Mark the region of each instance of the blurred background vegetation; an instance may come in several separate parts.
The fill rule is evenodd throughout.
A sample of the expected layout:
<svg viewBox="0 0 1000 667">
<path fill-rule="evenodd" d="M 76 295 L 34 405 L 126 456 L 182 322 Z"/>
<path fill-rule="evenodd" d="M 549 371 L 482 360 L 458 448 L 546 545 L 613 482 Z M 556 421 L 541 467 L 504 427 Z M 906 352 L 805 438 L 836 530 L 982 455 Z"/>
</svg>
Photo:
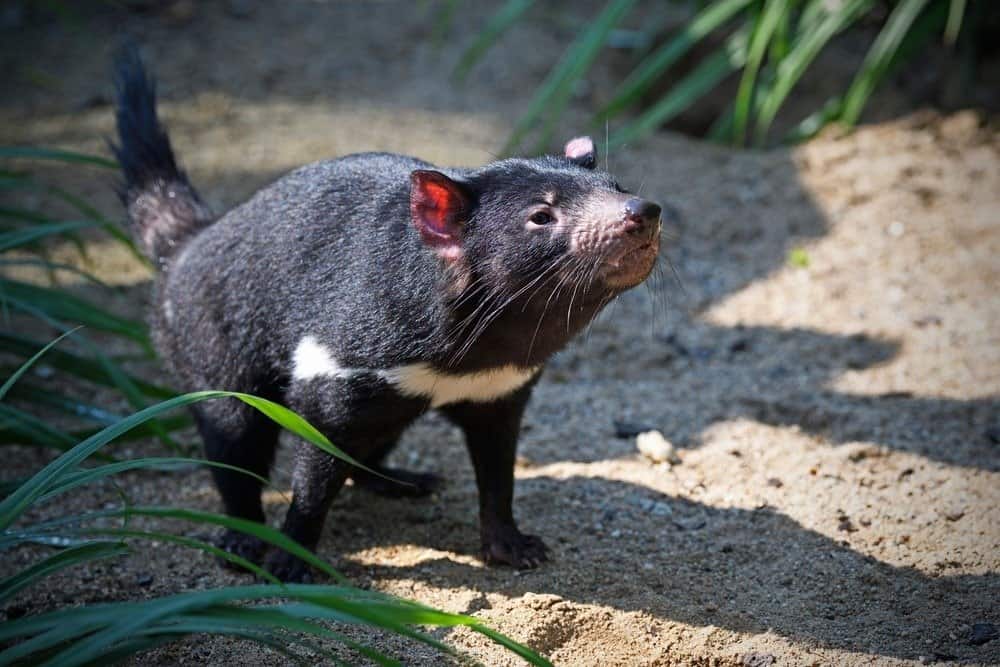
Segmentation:
<svg viewBox="0 0 1000 667">
<path fill-rule="evenodd" d="M 592 120 L 595 132 L 615 123 L 608 142 L 616 147 L 665 127 L 735 146 L 764 146 L 777 141 L 801 141 L 834 122 L 849 128 L 858 122 L 873 93 L 895 75 L 900 75 L 911 106 L 932 105 L 951 109 L 979 105 L 996 110 L 1000 101 L 1000 87 L 976 86 L 978 78 L 998 82 L 995 38 L 1000 28 L 1000 4 L 986 0 L 714 0 L 644 3 L 639 0 L 611 0 L 586 24 L 545 79 L 505 145 L 505 153 L 523 149 L 529 137 L 535 137 L 534 151 L 550 144 L 562 113 L 596 59 L 604 57 L 609 46 L 625 53 L 627 75 L 600 105 Z M 461 82 L 489 47 L 530 12 L 535 0 L 507 0 L 466 51 L 454 74 Z M 820 73 L 807 82 L 803 79 L 818 60 Z M 811 86 L 794 101 L 790 97 L 798 86 Z M 779 123 L 775 123 L 785 106 L 794 106 Z M 641 27 L 629 27 L 638 23 L 631 14 L 641 14 Z"/>
</svg>

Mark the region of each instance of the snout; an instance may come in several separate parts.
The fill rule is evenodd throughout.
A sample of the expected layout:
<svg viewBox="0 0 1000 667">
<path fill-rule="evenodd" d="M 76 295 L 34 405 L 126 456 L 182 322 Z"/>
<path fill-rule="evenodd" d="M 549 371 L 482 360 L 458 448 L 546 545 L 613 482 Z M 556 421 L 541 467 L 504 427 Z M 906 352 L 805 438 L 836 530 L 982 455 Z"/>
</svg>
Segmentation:
<svg viewBox="0 0 1000 667">
<path fill-rule="evenodd" d="M 634 197 L 627 200 L 624 207 L 624 231 L 640 240 L 649 241 L 660 234 L 661 207 L 657 203 L 639 198 Z"/>
<path fill-rule="evenodd" d="M 616 249 L 607 256 L 603 273 L 605 281 L 608 285 L 618 288 L 626 288 L 634 286 L 646 278 L 654 266 L 659 248 L 662 209 L 658 203 L 636 197 L 630 197 L 624 204 L 619 221 L 614 227 L 615 231 L 608 244 Z"/>
</svg>

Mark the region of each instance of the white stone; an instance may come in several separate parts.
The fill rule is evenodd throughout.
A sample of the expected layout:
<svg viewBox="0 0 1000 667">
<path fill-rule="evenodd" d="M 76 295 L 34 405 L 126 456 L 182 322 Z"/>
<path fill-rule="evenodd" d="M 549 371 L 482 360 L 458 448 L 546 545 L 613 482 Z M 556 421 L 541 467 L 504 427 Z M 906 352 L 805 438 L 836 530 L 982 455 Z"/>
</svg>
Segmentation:
<svg viewBox="0 0 1000 667">
<path fill-rule="evenodd" d="M 680 463 L 681 461 L 674 447 L 663 435 L 660 431 L 652 430 L 638 434 L 636 438 L 636 444 L 639 451 L 646 457 L 654 462 L 666 462 L 672 465 Z"/>
</svg>

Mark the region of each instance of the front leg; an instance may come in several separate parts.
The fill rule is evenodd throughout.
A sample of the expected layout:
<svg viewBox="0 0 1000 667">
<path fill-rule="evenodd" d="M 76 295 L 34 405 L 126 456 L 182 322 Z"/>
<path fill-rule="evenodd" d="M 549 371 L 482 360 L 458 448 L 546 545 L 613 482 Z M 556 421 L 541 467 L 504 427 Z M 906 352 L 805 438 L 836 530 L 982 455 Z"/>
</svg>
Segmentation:
<svg viewBox="0 0 1000 667">
<path fill-rule="evenodd" d="M 531 391 L 531 386 L 526 386 L 509 396 L 491 403 L 464 402 L 442 408 L 446 416 L 463 430 L 475 471 L 479 495 L 482 558 L 487 564 L 505 563 L 520 569 L 533 568 L 547 560 L 547 550 L 541 539 L 535 536 L 522 534 L 516 526 L 512 511 L 515 457 L 522 415 Z"/>
<path fill-rule="evenodd" d="M 311 551 L 315 551 L 320 539 L 327 514 L 334 498 L 343 485 L 349 473 L 350 465 L 340 461 L 307 441 L 298 441 L 296 445 L 295 459 L 292 481 L 292 503 L 287 512 L 282 530 L 286 535 Z M 281 581 L 309 583 L 313 578 L 312 568 L 304 561 L 282 549 L 275 549 L 268 555 L 266 568 Z"/>
</svg>

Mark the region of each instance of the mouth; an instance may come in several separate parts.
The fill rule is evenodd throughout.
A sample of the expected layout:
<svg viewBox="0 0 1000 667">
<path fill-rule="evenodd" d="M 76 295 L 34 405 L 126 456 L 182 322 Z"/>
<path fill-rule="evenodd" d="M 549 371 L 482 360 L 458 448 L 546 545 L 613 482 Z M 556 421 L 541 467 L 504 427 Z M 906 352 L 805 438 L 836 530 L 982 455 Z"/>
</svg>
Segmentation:
<svg viewBox="0 0 1000 667">
<path fill-rule="evenodd" d="M 604 264 L 602 276 L 606 284 L 616 288 L 627 289 L 639 284 L 649 275 L 655 264 L 659 248 L 659 239 L 655 238 L 635 247 L 624 249 L 612 255 Z"/>
</svg>

